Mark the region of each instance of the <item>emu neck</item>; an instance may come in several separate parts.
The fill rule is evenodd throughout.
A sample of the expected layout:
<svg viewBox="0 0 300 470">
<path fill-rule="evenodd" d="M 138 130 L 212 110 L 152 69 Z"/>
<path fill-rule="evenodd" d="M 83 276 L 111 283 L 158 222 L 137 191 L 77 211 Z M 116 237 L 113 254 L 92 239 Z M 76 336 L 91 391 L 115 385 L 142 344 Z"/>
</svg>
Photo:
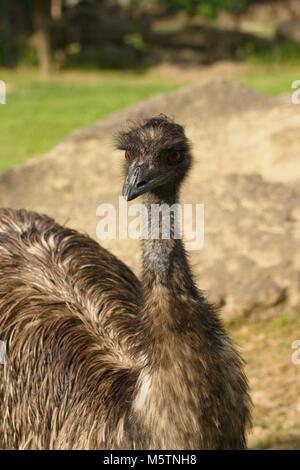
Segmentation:
<svg viewBox="0 0 300 470">
<path fill-rule="evenodd" d="M 198 373 L 194 358 L 194 351 L 198 349 L 198 337 L 193 333 L 198 302 L 198 293 L 193 281 L 182 241 L 175 238 L 177 229 L 176 218 L 170 217 L 170 239 L 143 239 L 143 273 L 144 307 L 142 312 L 143 332 L 140 339 L 140 354 L 142 367 L 137 387 L 138 391 L 133 406 L 151 431 L 151 440 L 149 444 L 150 448 L 174 449 L 191 448 L 198 445 L 194 441 L 199 434 L 196 422 L 194 418 L 197 407 Z M 177 196 L 175 191 L 172 195 L 147 195 L 144 200 L 148 213 L 148 221 L 149 225 L 158 223 L 151 218 L 151 204 L 176 204 Z M 163 217 L 158 224 L 162 234 Z M 175 417 L 174 412 L 175 407 L 177 412 Z M 152 409 L 155 402 L 155 410 Z"/>
<path fill-rule="evenodd" d="M 175 287 L 180 281 L 184 280 L 183 285 L 181 282 L 181 288 L 185 288 L 190 291 L 191 283 L 191 274 L 182 240 L 180 238 L 180 231 L 177 211 L 176 206 L 178 203 L 178 194 L 176 189 L 166 192 L 156 193 L 149 193 L 145 195 L 144 200 L 146 211 L 145 231 L 149 237 L 143 239 L 143 285 L 145 290 L 149 292 L 154 286 L 161 285 L 167 287 Z M 159 211 L 159 216 L 156 215 Z"/>
</svg>

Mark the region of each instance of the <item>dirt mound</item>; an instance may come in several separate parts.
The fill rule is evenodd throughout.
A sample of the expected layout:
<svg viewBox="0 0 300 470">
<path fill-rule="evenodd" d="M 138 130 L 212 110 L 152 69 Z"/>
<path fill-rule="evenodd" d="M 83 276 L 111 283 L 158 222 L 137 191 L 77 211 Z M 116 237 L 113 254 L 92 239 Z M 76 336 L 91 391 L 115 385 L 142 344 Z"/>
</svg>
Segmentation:
<svg viewBox="0 0 300 470">
<path fill-rule="evenodd" d="M 7 172 L 0 178 L 0 206 L 23 207 L 47 213 L 61 222 L 96 236 L 96 207 L 103 202 L 117 202 L 122 182 L 121 155 L 112 148 L 112 135 L 122 127 L 126 121 L 164 112 L 185 125 L 188 135 L 193 143 L 195 162 L 194 169 L 182 193 L 184 202 L 203 202 L 205 206 L 205 242 L 203 250 L 191 252 L 191 260 L 195 268 L 200 287 L 207 289 L 210 297 L 223 307 L 224 314 L 231 317 L 245 313 L 273 311 L 286 306 L 293 308 L 300 303 L 300 259 L 296 251 L 300 236 L 300 195 L 297 189 L 297 182 L 300 178 L 299 156 L 300 152 L 300 113 L 298 107 L 280 100 L 266 97 L 239 85 L 224 81 L 216 81 L 155 97 L 129 109 L 121 111 L 90 127 L 77 131 L 65 139 L 43 158 L 30 161 Z M 105 240 L 101 242 L 138 272 L 140 256 L 136 240 Z"/>
</svg>

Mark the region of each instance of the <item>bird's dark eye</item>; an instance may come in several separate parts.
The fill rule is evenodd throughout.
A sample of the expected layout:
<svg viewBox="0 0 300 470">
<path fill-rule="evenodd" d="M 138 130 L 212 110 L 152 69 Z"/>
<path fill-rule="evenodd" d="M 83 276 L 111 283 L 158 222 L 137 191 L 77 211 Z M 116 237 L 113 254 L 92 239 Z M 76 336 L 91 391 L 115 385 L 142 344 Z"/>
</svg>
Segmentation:
<svg viewBox="0 0 300 470">
<path fill-rule="evenodd" d="M 131 162 L 132 158 L 129 152 L 129 151 L 126 150 L 124 155 L 125 159 L 129 162 Z"/>
<path fill-rule="evenodd" d="M 178 152 L 173 152 L 169 153 L 167 157 L 168 161 L 169 164 L 173 165 L 178 164 L 181 159 L 182 158 L 181 153 L 177 151 Z"/>
</svg>

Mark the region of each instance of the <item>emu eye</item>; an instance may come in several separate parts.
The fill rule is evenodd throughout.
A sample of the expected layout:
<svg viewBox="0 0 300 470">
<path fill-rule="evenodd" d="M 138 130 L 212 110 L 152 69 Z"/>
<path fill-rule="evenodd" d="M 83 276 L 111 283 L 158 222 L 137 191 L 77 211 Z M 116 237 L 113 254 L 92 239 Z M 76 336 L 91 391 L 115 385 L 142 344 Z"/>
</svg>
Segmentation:
<svg viewBox="0 0 300 470">
<path fill-rule="evenodd" d="M 176 151 L 178 152 L 172 152 L 167 156 L 168 162 L 169 164 L 174 165 L 178 163 L 181 159 L 182 157 L 180 153 L 180 152 Z"/>
<path fill-rule="evenodd" d="M 132 158 L 129 152 L 126 150 L 124 155 L 125 159 L 129 162 L 133 159 Z"/>
</svg>

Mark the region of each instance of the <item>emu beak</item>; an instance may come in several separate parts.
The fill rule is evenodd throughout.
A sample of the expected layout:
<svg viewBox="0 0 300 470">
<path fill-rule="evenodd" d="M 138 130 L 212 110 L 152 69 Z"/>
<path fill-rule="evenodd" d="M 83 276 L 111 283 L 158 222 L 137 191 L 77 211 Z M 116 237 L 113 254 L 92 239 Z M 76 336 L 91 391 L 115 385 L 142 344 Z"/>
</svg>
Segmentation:
<svg viewBox="0 0 300 470">
<path fill-rule="evenodd" d="M 148 163 L 143 163 L 134 166 L 130 168 L 123 187 L 122 194 L 126 201 L 130 201 L 147 192 L 159 185 L 162 181 L 161 175 L 154 169 L 149 169 Z"/>
</svg>

